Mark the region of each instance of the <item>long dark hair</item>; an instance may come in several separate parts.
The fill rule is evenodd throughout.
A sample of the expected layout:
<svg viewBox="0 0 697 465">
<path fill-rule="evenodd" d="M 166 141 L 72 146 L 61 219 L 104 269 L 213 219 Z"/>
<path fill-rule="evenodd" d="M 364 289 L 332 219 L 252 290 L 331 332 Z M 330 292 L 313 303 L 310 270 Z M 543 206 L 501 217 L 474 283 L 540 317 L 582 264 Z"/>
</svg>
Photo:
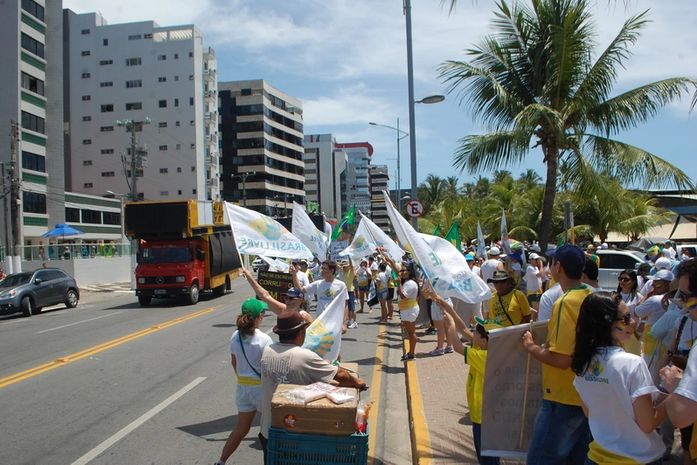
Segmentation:
<svg viewBox="0 0 697 465">
<path fill-rule="evenodd" d="M 400 274 L 400 283 L 403 284 L 410 280 L 414 281 L 417 285 L 417 298 L 420 294 L 421 288 L 417 279 L 416 272 L 414 264 L 408 265 L 403 264 L 400 272 L 405 269 L 409 274 L 409 278 L 403 278 Z"/>
<path fill-rule="evenodd" d="M 238 316 L 236 321 L 236 325 L 241 336 L 250 336 L 254 335 L 255 329 L 256 318 L 243 313 Z"/>
<path fill-rule="evenodd" d="M 620 278 L 624 275 L 628 276 L 632 281 L 632 287 L 629 293 L 631 298 L 635 297 L 638 290 L 638 280 L 636 271 L 633 269 L 626 269 L 621 272 L 618 278 Z M 622 291 L 621 287 L 618 283 L 617 292 L 619 295 Z"/>
<path fill-rule="evenodd" d="M 576 328 L 576 338 L 574 351 L 572 356 L 571 369 L 579 376 L 586 372 L 593 358 L 598 352 L 600 347 L 606 347 L 615 345 L 612 335 L 613 323 L 617 321 L 618 309 L 618 297 L 606 292 L 591 293 L 585 298 L 581 306 Z"/>
</svg>

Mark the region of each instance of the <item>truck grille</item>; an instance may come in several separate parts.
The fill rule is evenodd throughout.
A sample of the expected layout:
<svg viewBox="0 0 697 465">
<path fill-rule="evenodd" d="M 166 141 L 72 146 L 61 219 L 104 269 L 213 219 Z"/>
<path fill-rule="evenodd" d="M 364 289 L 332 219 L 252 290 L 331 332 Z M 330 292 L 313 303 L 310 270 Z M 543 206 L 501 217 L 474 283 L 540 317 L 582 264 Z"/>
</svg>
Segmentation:
<svg viewBox="0 0 697 465">
<path fill-rule="evenodd" d="M 158 276 L 156 277 L 145 277 L 145 284 L 151 285 L 172 284 L 176 283 L 176 276 Z"/>
</svg>

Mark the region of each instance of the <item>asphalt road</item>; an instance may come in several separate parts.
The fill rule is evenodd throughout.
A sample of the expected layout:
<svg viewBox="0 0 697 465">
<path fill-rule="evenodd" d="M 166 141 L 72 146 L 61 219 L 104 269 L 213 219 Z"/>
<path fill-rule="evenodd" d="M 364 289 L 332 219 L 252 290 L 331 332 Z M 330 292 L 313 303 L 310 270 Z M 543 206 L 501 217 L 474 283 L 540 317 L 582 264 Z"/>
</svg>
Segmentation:
<svg viewBox="0 0 697 465">
<path fill-rule="evenodd" d="M 204 295 L 196 306 L 179 306 L 175 302 L 157 301 L 150 308 L 140 308 L 132 293 L 85 293 L 77 309 L 69 310 L 59 306 L 29 318 L 0 317 L 0 411 L 2 415 L 0 438 L 0 464 L 70 464 L 211 464 L 217 459 L 226 438 L 236 421 L 235 384 L 229 358 L 228 343 L 241 302 L 251 294 L 246 284 L 239 279 L 233 282 L 233 291 L 220 298 Z M 364 393 L 362 399 L 376 401 L 375 420 L 377 426 L 371 434 L 373 464 L 402 464 L 411 462 L 403 370 L 398 360 L 402 352 L 394 328 L 384 344 L 376 344 L 380 330 L 375 313 L 360 316 L 358 329 L 350 330 L 343 338 L 342 359 L 359 362 L 359 374 L 370 384 L 377 382 L 377 388 Z M 262 463 L 255 427 L 231 459 L 231 463 Z M 276 320 L 272 317 L 265 320 L 262 330 L 270 332 Z"/>
</svg>

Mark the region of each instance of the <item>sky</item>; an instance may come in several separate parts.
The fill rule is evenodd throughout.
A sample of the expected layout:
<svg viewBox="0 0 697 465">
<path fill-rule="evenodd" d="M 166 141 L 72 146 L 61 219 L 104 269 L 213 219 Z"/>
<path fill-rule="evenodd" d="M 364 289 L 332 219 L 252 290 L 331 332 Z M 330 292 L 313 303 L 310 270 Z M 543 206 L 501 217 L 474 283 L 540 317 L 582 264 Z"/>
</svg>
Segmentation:
<svg viewBox="0 0 697 465">
<path fill-rule="evenodd" d="M 305 134 L 333 133 L 338 142 L 368 141 L 375 149 L 372 164 L 388 164 L 393 188 L 396 177 L 397 131 L 367 124 L 371 122 L 399 127 L 406 132 L 409 127 L 405 20 L 402 0 L 147 0 L 63 0 L 63 6 L 79 13 L 99 11 L 110 24 L 151 19 L 161 26 L 193 24 L 203 33 L 205 43 L 216 50 L 219 81 L 265 79 L 274 87 L 303 101 Z M 420 183 L 427 175 L 458 176 L 463 183 L 491 174 L 460 172 L 451 162 L 461 137 L 485 132 L 454 94 L 448 94 L 436 68 L 446 60 L 468 60 L 464 52 L 490 34 L 495 2 L 491 0 L 459 0 L 454 13 L 439 0 L 412 0 L 415 99 L 435 94 L 447 95 L 444 103 L 415 106 L 417 178 Z M 593 5 L 598 50 L 604 49 L 630 15 L 649 9 L 650 23 L 645 27 L 615 86 L 616 93 L 653 81 L 674 76 L 697 77 L 697 3 L 693 0 L 597 0 Z M 687 95 L 642 126 L 619 134 L 616 138 L 651 151 L 684 170 L 694 182 L 697 178 L 697 114 L 689 112 L 690 99 Z M 515 176 L 530 168 L 544 175 L 541 152 L 533 150 L 523 164 L 507 167 Z M 401 142 L 401 188 L 410 187 L 409 138 Z"/>
</svg>

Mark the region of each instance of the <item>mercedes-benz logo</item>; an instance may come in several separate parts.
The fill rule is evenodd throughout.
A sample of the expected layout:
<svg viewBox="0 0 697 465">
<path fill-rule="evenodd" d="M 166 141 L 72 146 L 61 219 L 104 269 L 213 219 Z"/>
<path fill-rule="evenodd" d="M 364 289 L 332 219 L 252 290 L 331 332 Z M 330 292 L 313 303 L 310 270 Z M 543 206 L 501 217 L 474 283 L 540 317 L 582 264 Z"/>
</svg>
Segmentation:
<svg viewBox="0 0 697 465">
<path fill-rule="evenodd" d="M 155 282 L 158 284 L 162 284 L 166 281 L 165 280 L 163 276 L 158 276 L 155 278 Z"/>
</svg>

